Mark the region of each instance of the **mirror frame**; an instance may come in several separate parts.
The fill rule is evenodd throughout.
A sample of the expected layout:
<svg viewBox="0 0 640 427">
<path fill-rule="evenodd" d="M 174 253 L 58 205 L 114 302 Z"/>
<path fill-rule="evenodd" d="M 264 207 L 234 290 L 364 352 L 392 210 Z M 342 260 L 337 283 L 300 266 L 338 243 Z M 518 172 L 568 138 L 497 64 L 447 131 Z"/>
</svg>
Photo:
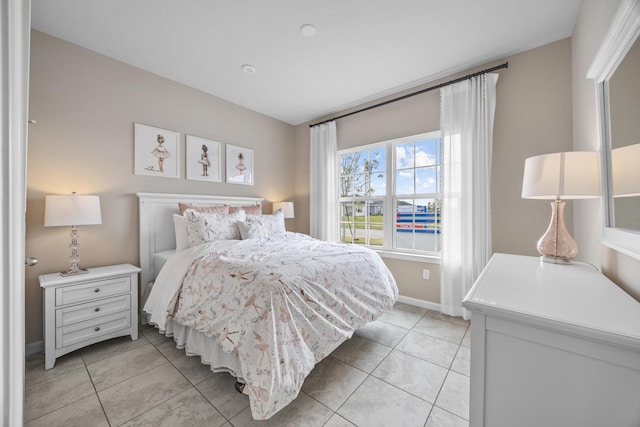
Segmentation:
<svg viewBox="0 0 640 427">
<path fill-rule="evenodd" d="M 605 37 L 587 73 L 587 79 L 595 79 L 596 93 L 596 104 L 598 120 L 598 135 L 600 148 L 601 186 L 603 213 L 603 232 L 602 243 L 611 248 L 634 258 L 640 259 L 640 233 L 625 230 L 614 227 L 613 204 L 611 170 L 611 142 L 609 101 L 609 80 L 629 50 L 640 34 L 640 2 L 633 0 L 622 0 Z"/>
</svg>

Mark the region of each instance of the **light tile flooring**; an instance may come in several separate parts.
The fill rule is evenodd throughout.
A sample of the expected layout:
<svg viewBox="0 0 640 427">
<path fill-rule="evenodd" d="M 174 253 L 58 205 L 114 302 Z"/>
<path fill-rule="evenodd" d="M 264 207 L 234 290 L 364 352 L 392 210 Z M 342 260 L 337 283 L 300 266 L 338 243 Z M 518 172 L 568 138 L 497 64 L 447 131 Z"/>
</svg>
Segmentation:
<svg viewBox="0 0 640 427">
<path fill-rule="evenodd" d="M 398 302 L 394 309 L 363 328 L 318 365 L 306 380 L 297 399 L 269 420 L 257 422 L 252 419 L 247 396 L 234 392 L 234 378 L 226 373 L 213 374 L 197 357 L 188 357 L 183 350 L 177 350 L 173 341 L 150 327 L 143 327 L 137 342 L 125 337 L 102 342 L 58 358 L 53 369 L 45 371 L 42 354 L 28 356 L 26 363 L 25 426 L 229 426 L 323 426 L 327 427 L 354 426 L 420 426 L 429 427 L 468 426 L 470 329 L 468 322 Z"/>
</svg>

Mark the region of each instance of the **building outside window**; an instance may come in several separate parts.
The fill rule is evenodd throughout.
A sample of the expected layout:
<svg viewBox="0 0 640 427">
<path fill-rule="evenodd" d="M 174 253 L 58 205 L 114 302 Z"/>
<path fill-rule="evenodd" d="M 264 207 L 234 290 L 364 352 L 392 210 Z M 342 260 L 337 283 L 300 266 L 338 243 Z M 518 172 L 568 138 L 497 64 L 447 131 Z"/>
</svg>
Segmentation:
<svg viewBox="0 0 640 427">
<path fill-rule="evenodd" d="M 440 253 L 440 229 L 442 194 L 442 133 L 438 131 L 355 148 L 338 152 L 339 163 L 340 241 L 348 243 L 364 245 L 377 249 L 417 253 Z"/>
</svg>

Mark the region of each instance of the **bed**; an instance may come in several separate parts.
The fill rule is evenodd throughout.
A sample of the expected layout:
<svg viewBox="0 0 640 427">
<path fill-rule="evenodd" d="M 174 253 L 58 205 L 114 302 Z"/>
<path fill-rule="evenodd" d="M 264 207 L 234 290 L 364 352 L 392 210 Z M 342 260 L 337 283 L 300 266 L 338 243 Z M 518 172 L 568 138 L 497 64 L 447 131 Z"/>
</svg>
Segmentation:
<svg viewBox="0 0 640 427">
<path fill-rule="evenodd" d="M 184 348 L 189 355 L 197 355 L 216 372 L 225 371 L 238 378 L 250 400 L 253 419 L 268 419 L 296 398 L 306 377 L 316 364 L 351 336 L 355 330 L 393 307 L 399 293 L 392 275 L 375 252 L 359 246 L 322 242 L 305 235 L 285 231 L 282 215 L 244 215 L 249 206 L 260 206 L 263 199 L 257 198 L 138 193 L 140 220 L 140 257 L 142 280 L 143 315 L 164 334 L 174 337 L 178 348 Z M 204 207 L 227 206 L 246 208 L 228 216 L 190 211 L 183 212 L 189 228 L 189 246 L 178 241 L 179 250 L 175 250 L 174 214 L 178 213 L 178 202 Z M 229 223 L 235 223 L 245 239 L 229 239 L 225 233 L 208 238 Z"/>
</svg>

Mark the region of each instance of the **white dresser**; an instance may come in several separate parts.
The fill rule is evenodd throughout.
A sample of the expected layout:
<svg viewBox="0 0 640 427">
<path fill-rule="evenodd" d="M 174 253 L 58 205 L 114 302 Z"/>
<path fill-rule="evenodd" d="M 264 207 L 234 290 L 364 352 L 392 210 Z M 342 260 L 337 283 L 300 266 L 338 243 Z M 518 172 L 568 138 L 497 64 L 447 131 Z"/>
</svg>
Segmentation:
<svg viewBox="0 0 640 427">
<path fill-rule="evenodd" d="M 137 275 L 141 268 L 128 264 L 123 264 L 89 269 L 89 273 L 64 277 L 58 272 L 39 276 L 40 285 L 44 290 L 45 369 L 52 369 L 56 358 L 75 350 L 100 341 L 129 334 L 133 340 L 138 339 L 138 321 L 137 317 L 138 297 Z"/>
<path fill-rule="evenodd" d="M 541 262 L 537 257 L 495 254 L 490 261 L 464 300 L 463 305 L 472 312 L 471 333 L 471 372 L 470 427 L 605 427 L 640 427 L 640 304 L 591 266 L 585 264 L 559 265 Z"/>
</svg>

